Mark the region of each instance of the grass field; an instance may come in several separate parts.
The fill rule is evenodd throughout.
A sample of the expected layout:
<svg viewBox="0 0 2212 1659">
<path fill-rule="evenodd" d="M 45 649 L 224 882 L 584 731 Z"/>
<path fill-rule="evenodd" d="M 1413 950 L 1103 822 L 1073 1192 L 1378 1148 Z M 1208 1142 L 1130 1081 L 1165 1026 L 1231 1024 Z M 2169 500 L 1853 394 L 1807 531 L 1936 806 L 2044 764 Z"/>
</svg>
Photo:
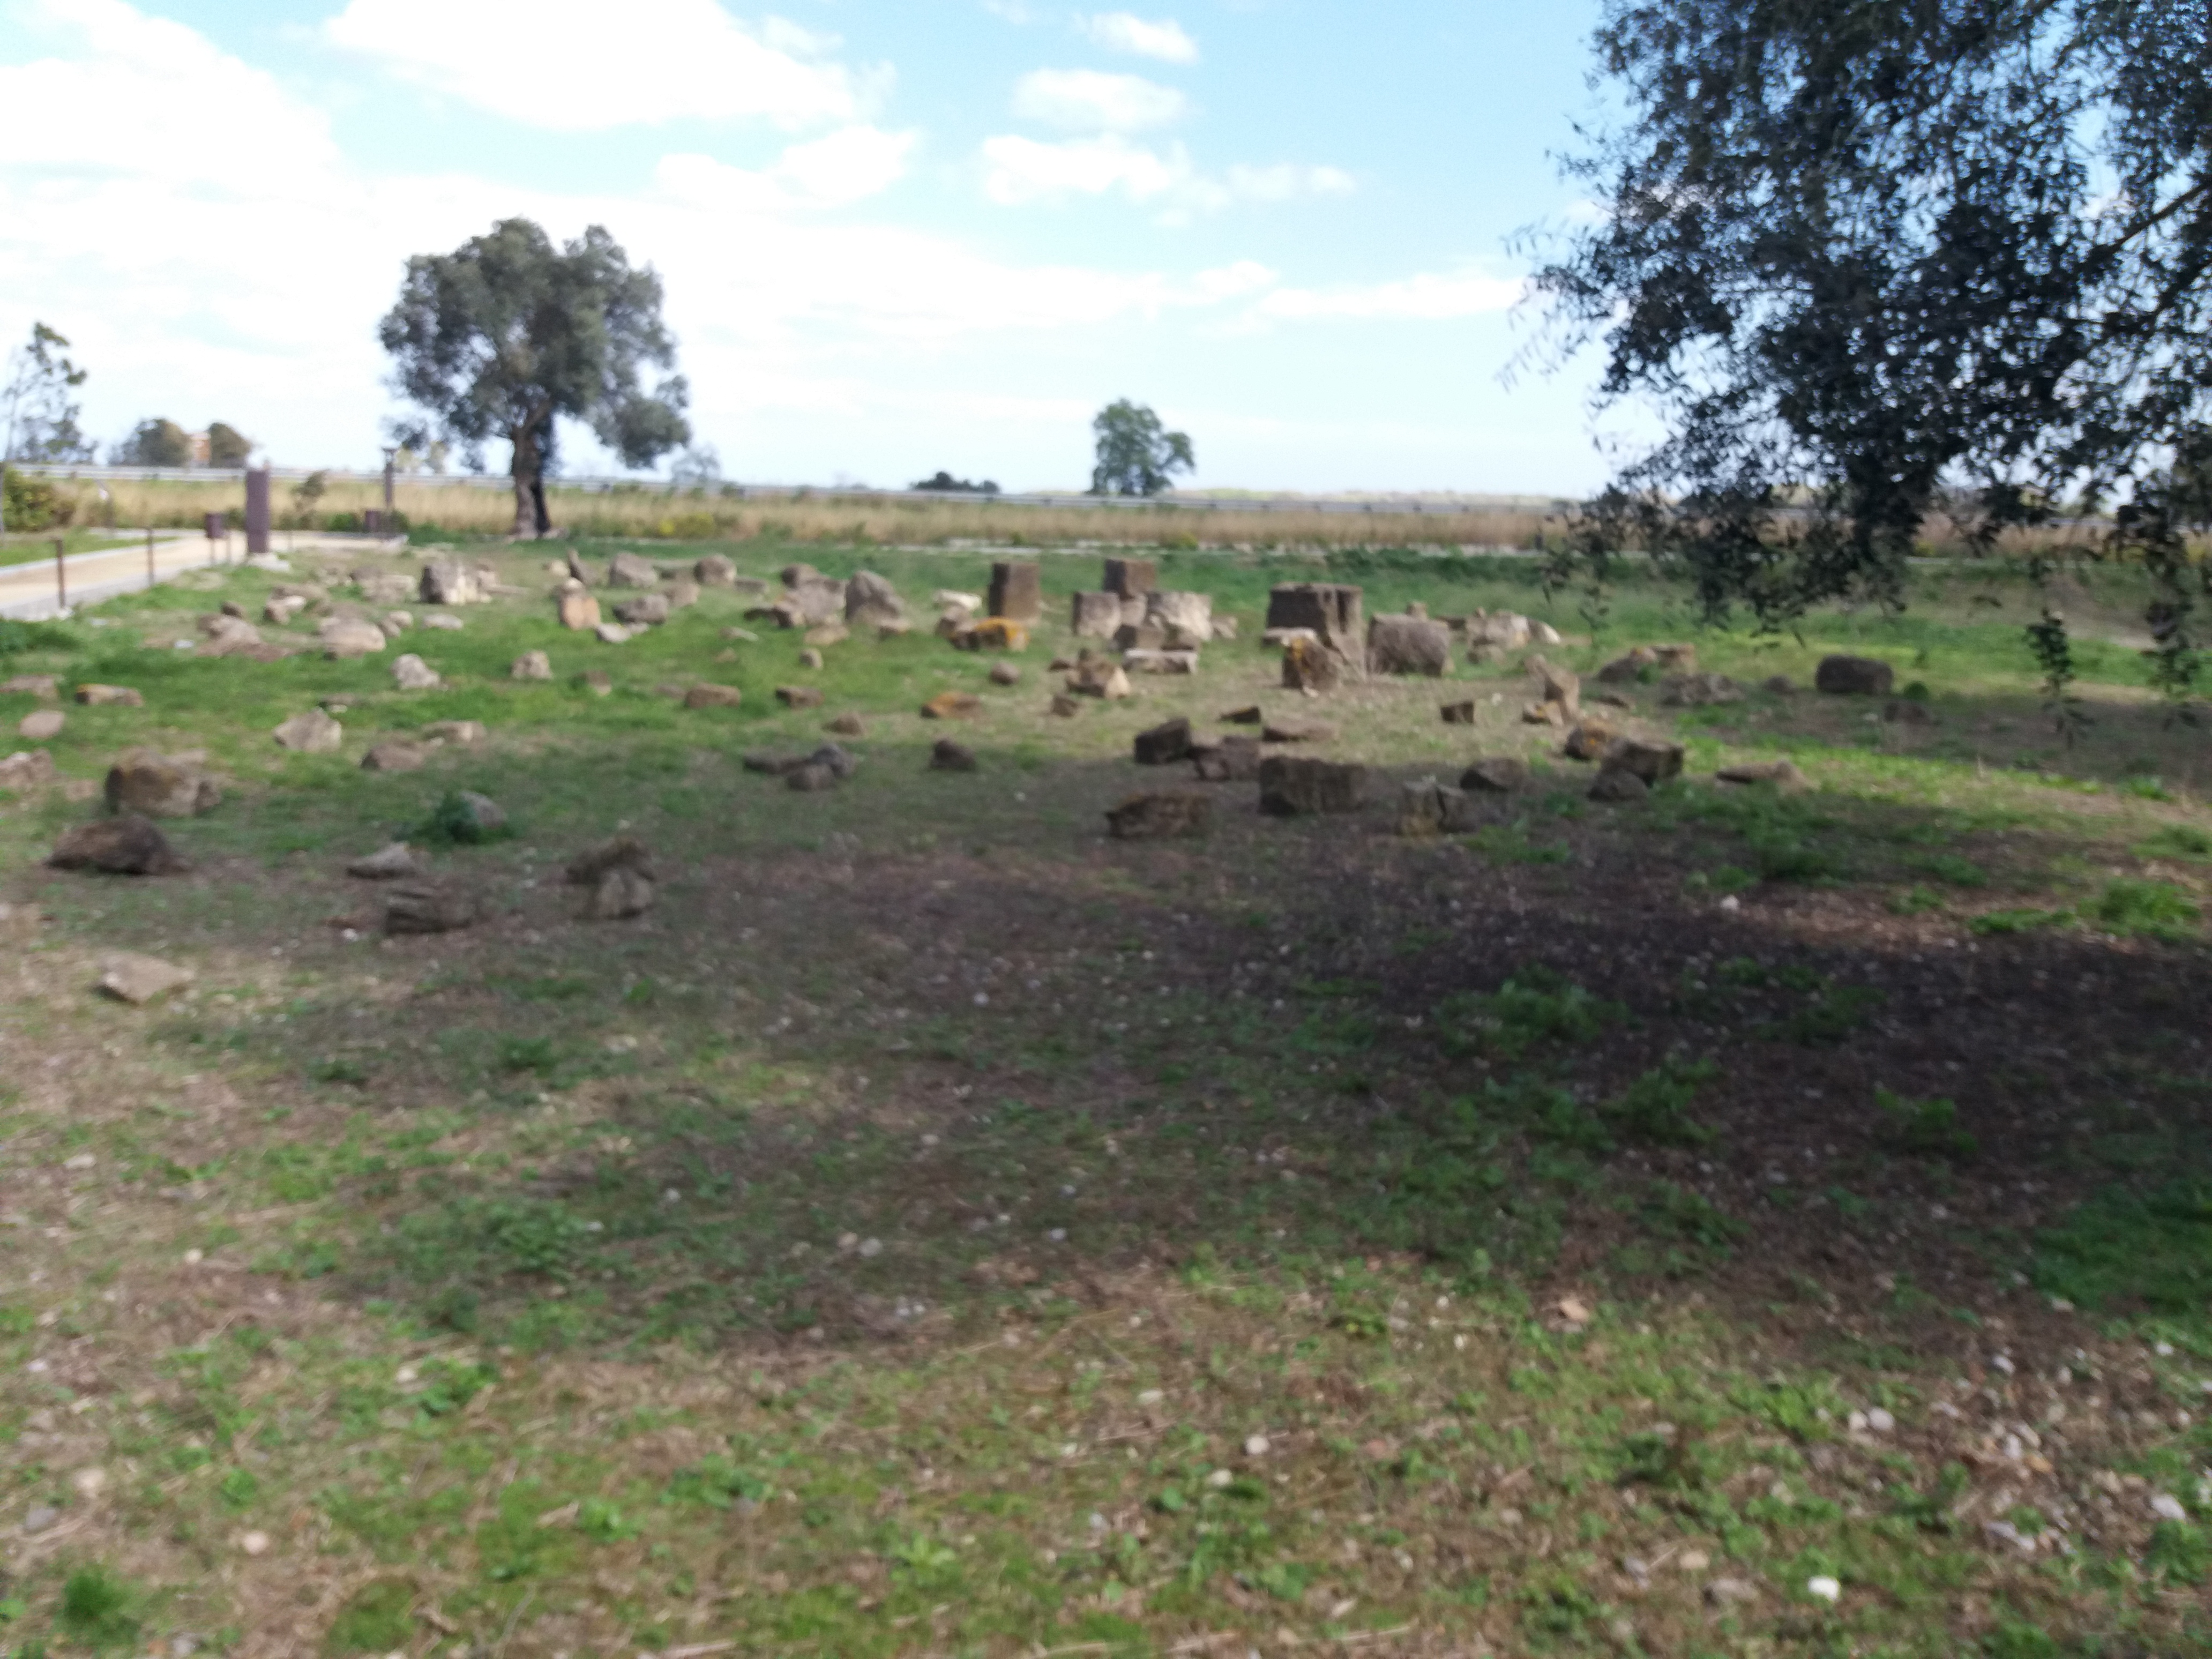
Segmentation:
<svg viewBox="0 0 2212 1659">
<path fill-rule="evenodd" d="M 1161 584 L 1206 589 L 1243 624 L 1191 680 L 1140 678 L 1133 701 L 1049 714 L 1056 624 L 1018 655 L 1013 687 L 927 633 L 829 646 L 823 669 L 721 591 L 619 647 L 557 629 L 541 553 L 471 546 L 526 590 L 361 661 L 214 659 L 173 648 L 225 597 L 257 615 L 270 574 L 210 570 L 56 626 L 0 629 L 0 669 L 134 686 L 144 707 L 68 707 L 54 784 L 0 800 L 0 1650 L 415 1656 L 1093 1654 L 2182 1655 L 2212 1644 L 2212 1146 L 2207 1141 L 2204 737 L 2148 693 L 2132 575 L 2094 571 L 2066 592 L 2087 723 L 2061 740 L 2020 640 L 2039 596 L 2001 566 L 1921 574 L 1905 615 L 1827 612 L 1783 641 L 1695 629 L 1672 590 L 1637 577 L 1588 617 L 1516 559 L 1170 553 Z M 1584 674 L 1632 642 L 1680 640 L 1747 686 L 1845 649 L 1888 659 L 1926 723 L 1805 690 L 1678 711 L 1634 684 L 1622 719 L 1686 743 L 1689 775 L 1626 808 L 1595 804 L 1512 664 L 1297 698 L 1255 639 L 1273 581 L 1358 580 L 1370 611 L 1511 606 L 1552 620 Z M 1343 818 L 1264 819 L 1247 784 L 1200 785 L 1131 764 L 1138 729 L 1251 704 L 1338 726 L 1320 752 L 1374 768 L 1373 805 Z M 188 874 L 91 878 L 40 863 L 120 749 L 204 750 L 225 800 L 169 828 Z M 425 828 L 454 788 L 501 802 L 514 833 L 427 854 L 490 904 L 467 931 L 387 939 L 346 860 Z M 1395 782 L 1510 752 L 1538 769 L 1468 836 L 1395 835 Z M 908 597 L 985 585 L 978 556 L 755 538 L 713 548 L 769 580 L 786 558 L 882 572 Z M 659 902 L 634 921 L 580 922 L 567 858 L 621 831 L 652 845 Z M 1212 792 L 1215 828 L 1200 842 L 1109 842 L 1103 810 L 1159 783 Z M 863 717 L 851 781 L 811 794 L 742 769 L 745 751 L 811 746 L 838 714 Z M 91 995 L 102 953 L 123 948 L 191 968 L 191 988 L 142 1009 Z M 462 719 L 489 732 L 408 774 L 361 769 L 371 741 Z M 344 702 L 340 753 L 287 756 L 269 729 L 325 698 Z M 1790 756 L 1812 780 L 1802 794 L 1715 783 L 1717 764 Z M 1044 562 L 1049 618 L 1097 569 L 1073 556 Z M 974 722 L 924 722 L 917 705 L 948 688 L 984 699 Z M 686 709 L 677 693 L 702 681 L 740 688 L 737 708 Z M 394 690 L 398 651 L 422 654 L 445 689 Z M 927 769 L 941 735 L 975 749 L 974 774 Z M 507 678 L 536 647 L 555 679 Z"/>
</svg>

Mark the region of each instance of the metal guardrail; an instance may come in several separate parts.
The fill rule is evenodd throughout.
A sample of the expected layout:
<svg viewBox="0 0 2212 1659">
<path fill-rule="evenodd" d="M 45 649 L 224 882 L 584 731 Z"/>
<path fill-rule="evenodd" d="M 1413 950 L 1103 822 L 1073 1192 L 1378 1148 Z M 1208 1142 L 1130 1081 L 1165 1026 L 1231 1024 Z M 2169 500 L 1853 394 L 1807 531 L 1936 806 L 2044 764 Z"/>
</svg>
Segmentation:
<svg viewBox="0 0 2212 1659">
<path fill-rule="evenodd" d="M 1333 514 L 1456 516 L 1494 513 L 1562 510 L 1575 504 L 1565 497 L 1498 497 L 1470 501 L 1413 497 L 1369 500 L 1319 497 L 1126 496 L 1084 493 L 996 493 L 727 483 L 706 487 L 707 499 L 927 503 L 957 501 L 968 506 L 1182 512 L 1305 512 Z M 106 466 L 12 462 L 8 465 L 33 477 L 88 482 L 234 482 L 243 489 L 244 469 Z M 591 494 L 621 493 L 664 496 L 675 503 L 691 499 L 691 487 L 655 478 L 583 477 L 550 478 L 553 487 Z M 411 487 L 451 487 L 512 490 L 512 481 L 505 475 L 401 473 L 395 479 Z M 298 482 L 319 471 L 325 480 L 381 485 L 382 471 L 271 467 L 272 479 Z"/>
</svg>

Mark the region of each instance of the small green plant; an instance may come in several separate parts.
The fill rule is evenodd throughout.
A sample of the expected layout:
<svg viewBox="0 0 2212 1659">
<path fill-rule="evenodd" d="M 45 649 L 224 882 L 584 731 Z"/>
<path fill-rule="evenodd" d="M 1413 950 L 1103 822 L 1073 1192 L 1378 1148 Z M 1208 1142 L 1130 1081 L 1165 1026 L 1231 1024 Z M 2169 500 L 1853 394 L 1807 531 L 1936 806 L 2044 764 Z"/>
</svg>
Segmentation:
<svg viewBox="0 0 2212 1659">
<path fill-rule="evenodd" d="M 1959 1161 L 1972 1157 L 1978 1146 L 1975 1138 L 1958 1125 L 1956 1103 L 1947 1098 L 1913 1101 L 1877 1085 L 1876 1102 L 1884 1116 L 1887 1138 L 1902 1151 Z"/>
<path fill-rule="evenodd" d="M 1491 1050 L 1515 1059 L 1538 1042 L 1594 1041 L 1605 1027 L 1627 1018 L 1622 1005 L 1596 998 L 1547 967 L 1523 967 L 1490 996 L 1469 995 L 1451 999 L 1437 1011 L 1441 1042 L 1455 1054 Z"/>
<path fill-rule="evenodd" d="M 321 1083 L 359 1085 L 367 1083 L 368 1077 L 368 1069 L 356 1060 L 343 1057 L 328 1057 L 310 1062 L 307 1071 L 310 1080 Z"/>
<path fill-rule="evenodd" d="M 416 1595 L 411 1583 L 387 1579 L 365 1587 L 349 1598 L 337 1612 L 326 1637 L 326 1648 L 334 1654 L 383 1654 L 404 1650 L 412 1645 L 416 1633 L 412 1612 Z"/>
<path fill-rule="evenodd" d="M 441 1417 L 461 1410 L 482 1390 L 497 1379 L 497 1371 L 482 1363 L 465 1363 L 434 1358 L 421 1368 L 422 1391 L 415 1397 L 417 1407 L 426 1417 Z"/>
<path fill-rule="evenodd" d="M 2069 749 L 2089 721 L 2071 687 L 2078 675 L 2064 617 L 2057 609 L 2046 605 L 2039 621 L 2027 626 L 2025 631 L 2029 651 L 2042 675 L 2042 689 L 2045 708 L 2058 734 Z"/>
<path fill-rule="evenodd" d="M 1490 859 L 1503 863 L 1547 864 L 1564 862 L 1570 855 L 1567 848 L 1560 846 L 1533 842 L 1528 835 L 1526 817 L 1517 819 L 1509 825 L 1488 825 L 1476 830 L 1468 839 L 1469 846 Z"/>
<path fill-rule="evenodd" d="M 1747 1231 L 1742 1223 L 1728 1215 L 1698 1193 L 1670 1182 L 1654 1182 L 1641 1206 L 1640 1214 L 1647 1227 L 1711 1253 L 1723 1254 Z"/>
<path fill-rule="evenodd" d="M 2141 933 L 2172 941 L 2189 937 L 2200 918 L 2199 908 L 2180 889 L 2169 883 L 2122 877 L 2109 883 L 2091 912 L 2097 921 L 2110 931 L 2122 934 Z"/>
<path fill-rule="evenodd" d="M 718 1454 L 678 1473 L 670 1481 L 669 1496 L 672 1500 L 697 1502 L 716 1509 L 728 1509 L 742 1500 L 757 1504 L 768 1498 L 772 1489 L 768 1482 L 744 1470 Z"/>
<path fill-rule="evenodd" d="M 2191 860 L 2212 860 L 2212 835 L 2191 824 L 2171 824 L 2162 826 L 2135 848 L 2138 855 L 2147 858 L 2175 858 Z"/>
<path fill-rule="evenodd" d="M 578 1533 L 595 1542 L 605 1544 L 622 1541 L 637 1535 L 637 1528 L 627 1520 L 618 1507 L 608 1500 L 594 1498 L 583 1500 L 579 1505 L 576 1523 Z"/>
<path fill-rule="evenodd" d="M 1689 1116 L 1688 1109 L 1700 1089 L 1717 1074 L 1717 1066 L 1710 1059 L 1690 1062 L 1671 1054 L 1656 1067 L 1641 1075 L 1600 1109 L 1621 1132 L 1630 1137 L 1662 1145 L 1692 1147 L 1707 1145 L 1714 1139 L 1714 1131 Z"/>
<path fill-rule="evenodd" d="M 130 1584 L 102 1565 L 94 1565 L 72 1572 L 64 1583 L 60 1611 L 60 1624 L 74 1638 L 97 1650 L 134 1643 L 140 1626 L 134 1610 L 138 1597 Z"/>
<path fill-rule="evenodd" d="M 2062 925 L 2074 919 L 2072 910 L 2021 908 L 1991 911 L 1972 917 L 1967 924 L 1971 932 L 1985 936 L 1999 936 L 2027 933 Z"/>
<path fill-rule="evenodd" d="M 1945 902 L 1942 896 L 1927 887 L 1917 884 L 1893 896 L 1888 907 L 1894 915 L 1909 916 L 1942 909 Z"/>
<path fill-rule="evenodd" d="M 509 838 L 514 832 L 503 820 L 490 823 L 483 809 L 463 791 L 447 791 L 422 822 L 403 831 L 400 838 L 433 847 L 475 846 Z"/>
<path fill-rule="evenodd" d="M 552 1039 L 542 1037 L 511 1037 L 501 1040 L 498 1059 L 501 1069 L 509 1072 L 535 1072 L 548 1074 L 555 1069 L 557 1060 Z"/>
<path fill-rule="evenodd" d="M 2130 779 L 2122 785 L 2124 793 L 2136 798 L 2169 804 L 2175 799 L 2159 777 L 2152 775 Z"/>
<path fill-rule="evenodd" d="M 892 1546 L 888 1553 L 894 1564 L 917 1580 L 925 1583 L 939 1582 L 948 1577 L 957 1565 L 957 1554 L 949 1547 L 927 1534 L 919 1533 Z"/>
<path fill-rule="evenodd" d="M 1954 886 L 1977 888 L 1986 886 L 1990 879 L 1987 872 L 1972 860 L 1956 854 L 1937 854 L 1916 860 L 1916 866 L 1920 872 Z"/>
</svg>

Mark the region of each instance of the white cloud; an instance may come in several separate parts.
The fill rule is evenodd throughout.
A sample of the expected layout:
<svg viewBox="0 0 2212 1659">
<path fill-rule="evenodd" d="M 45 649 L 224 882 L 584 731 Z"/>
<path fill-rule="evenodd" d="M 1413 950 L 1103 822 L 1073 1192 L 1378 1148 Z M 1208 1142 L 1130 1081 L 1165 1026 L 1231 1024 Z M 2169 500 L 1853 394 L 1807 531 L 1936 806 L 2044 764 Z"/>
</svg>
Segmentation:
<svg viewBox="0 0 2212 1659">
<path fill-rule="evenodd" d="M 713 0 L 635 0 L 614 11 L 593 0 L 352 0 L 324 26 L 328 40 L 423 86 L 530 126 L 587 132 L 685 118 L 763 118 L 785 127 L 853 120 L 863 113 L 866 78 L 823 58 L 837 42 L 775 19 L 758 32 L 748 31 Z"/>
<path fill-rule="evenodd" d="M 1188 101 L 1181 92 L 1138 76 L 1089 70 L 1039 70 L 1022 77 L 1016 88 L 1012 108 L 1017 116 L 1071 131 L 1104 133 L 1132 132 L 1170 125 L 1184 114 Z"/>
<path fill-rule="evenodd" d="M 1013 134 L 990 137 L 982 145 L 985 195 L 1000 205 L 1016 206 L 1117 194 L 1139 205 L 1158 204 L 1173 218 L 1220 210 L 1239 202 L 1278 203 L 1304 197 L 1346 194 L 1355 187 L 1352 176 L 1340 168 L 1282 164 L 1270 167 L 1232 166 L 1218 178 L 1200 171 L 1180 143 L 1158 151 L 1109 133 L 1100 137 L 1043 142 Z"/>
<path fill-rule="evenodd" d="M 1255 318 L 1279 320 L 1306 320 L 1328 319 L 1446 320 L 1510 309 L 1526 293 L 1525 281 L 1464 271 L 1448 275 L 1427 273 L 1377 284 L 1320 290 L 1280 287 L 1265 295 L 1252 309 Z"/>
<path fill-rule="evenodd" d="M 1078 18 L 1078 28 L 1095 44 L 1105 48 L 1182 65 L 1195 63 L 1200 56 L 1196 44 L 1178 22 L 1170 18 L 1151 22 L 1127 12 L 1113 12 Z"/>
</svg>

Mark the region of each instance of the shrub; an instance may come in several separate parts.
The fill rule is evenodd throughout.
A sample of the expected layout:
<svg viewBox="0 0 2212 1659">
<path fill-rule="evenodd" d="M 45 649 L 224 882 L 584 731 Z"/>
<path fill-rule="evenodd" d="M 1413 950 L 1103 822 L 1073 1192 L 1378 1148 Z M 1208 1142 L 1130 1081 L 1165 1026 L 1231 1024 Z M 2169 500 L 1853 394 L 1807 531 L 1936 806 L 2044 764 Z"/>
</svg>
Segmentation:
<svg viewBox="0 0 2212 1659">
<path fill-rule="evenodd" d="M 2172 940 L 2189 935 L 2200 918 L 2199 908 L 2179 888 L 2169 883 L 2123 877 L 2108 884 L 2092 912 L 2098 921 L 2116 933 L 2141 933 Z"/>
<path fill-rule="evenodd" d="M 1918 1101 L 1901 1097 L 1877 1085 L 1876 1102 L 1887 1121 L 1887 1137 L 1905 1152 L 1960 1160 L 1972 1157 L 1978 1146 L 1976 1138 L 1956 1125 L 1956 1103 L 1947 1098 Z"/>
</svg>

